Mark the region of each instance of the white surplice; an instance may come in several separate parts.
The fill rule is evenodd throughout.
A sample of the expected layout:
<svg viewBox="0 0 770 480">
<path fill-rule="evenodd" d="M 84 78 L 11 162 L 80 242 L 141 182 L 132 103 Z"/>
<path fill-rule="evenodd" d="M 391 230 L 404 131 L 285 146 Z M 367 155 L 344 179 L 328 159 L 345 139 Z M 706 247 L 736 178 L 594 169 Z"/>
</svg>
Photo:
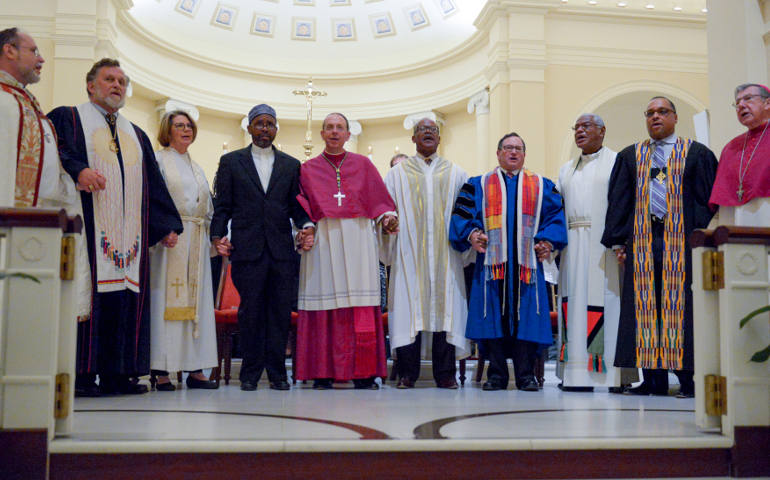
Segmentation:
<svg viewBox="0 0 770 480">
<path fill-rule="evenodd" d="M 451 248 L 448 238 L 451 214 L 457 194 L 469 176 L 459 167 L 434 154 L 429 165 L 420 155 L 406 159 L 391 169 L 386 176 L 385 183 L 399 211 L 399 233 L 395 235 L 381 235 L 380 261 L 391 266 L 388 299 L 390 345 L 392 350 L 413 343 L 418 332 L 447 332 L 447 343 L 454 345 L 457 358 L 467 358 L 470 348 L 465 333 L 467 318 L 467 304 L 463 268 L 475 253 L 471 249 L 464 255 Z M 431 343 L 423 340 L 423 345 Z"/>
<path fill-rule="evenodd" d="M 155 153 L 159 166 L 166 182 L 175 180 L 167 177 L 166 170 L 169 162 L 174 162 L 181 181 L 184 193 L 184 205 L 176 205 L 183 217 L 184 234 L 192 230 L 192 222 L 184 220 L 186 213 L 195 211 L 199 201 L 208 203 L 208 208 L 204 221 L 204 225 L 197 240 L 201 242 L 199 260 L 200 283 L 197 308 L 199 336 L 195 339 L 193 333 L 195 326 L 194 321 L 170 321 L 164 320 L 166 300 L 167 249 L 160 243 L 150 249 L 151 329 L 151 369 L 171 371 L 189 371 L 214 367 L 217 363 L 217 351 L 213 296 L 213 287 L 210 258 L 211 247 L 209 237 L 209 225 L 214 211 L 210 195 L 199 199 L 199 182 L 205 183 L 205 192 L 210 191 L 202 168 L 191 160 L 189 154 L 180 154 L 171 147 Z M 173 248 L 181 248 L 179 244 Z"/>
<path fill-rule="evenodd" d="M 328 218 L 324 217 L 316 224 L 315 241 L 313 248 L 308 251 L 302 251 L 299 284 L 298 309 L 308 311 L 331 310 L 350 307 L 379 306 L 381 301 L 377 244 L 374 222 L 368 218 Z"/>
<path fill-rule="evenodd" d="M 613 367 L 617 339 L 620 308 L 620 284 L 619 269 L 614 253 L 600 244 L 604 227 L 609 179 L 617 153 L 605 147 L 593 154 L 581 156 L 570 161 L 561 167 L 557 185 L 565 203 L 565 216 L 568 223 L 568 245 L 561 253 L 559 292 L 559 350 L 562 345 L 562 300 L 565 296 L 568 300 L 567 345 L 567 362 L 559 362 L 557 371 L 565 387 L 615 387 L 621 385 L 621 369 Z M 607 372 L 588 371 L 589 355 L 587 351 L 587 306 L 604 303 L 604 359 Z"/>
<path fill-rule="evenodd" d="M 76 189 L 74 181 L 64 169 L 60 161 L 54 133 L 49 121 L 42 121 L 43 137 L 43 158 L 37 204 L 37 208 L 57 209 L 64 208 L 70 216 L 79 215 L 83 218 L 80 196 Z M 20 118 L 19 105 L 13 95 L 0 90 L 0 170 L 3 174 L 0 179 L 0 206 L 13 207 L 16 176 L 16 165 L 18 153 L 19 123 Z M 84 319 L 90 314 L 91 302 L 91 276 L 84 232 L 74 235 L 76 244 L 75 253 L 75 296 L 71 299 L 62 299 L 63 302 L 74 302 L 72 310 L 76 317 Z M 22 84 L 17 84 L 18 88 L 23 88 Z"/>
</svg>

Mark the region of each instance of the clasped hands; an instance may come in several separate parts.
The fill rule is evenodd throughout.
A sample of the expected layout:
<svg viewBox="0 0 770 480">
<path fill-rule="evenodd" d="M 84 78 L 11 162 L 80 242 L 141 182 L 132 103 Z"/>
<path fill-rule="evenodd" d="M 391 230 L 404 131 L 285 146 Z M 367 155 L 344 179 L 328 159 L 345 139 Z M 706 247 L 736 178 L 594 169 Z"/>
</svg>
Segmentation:
<svg viewBox="0 0 770 480">
<path fill-rule="evenodd" d="M 399 232 L 399 223 L 398 218 L 394 215 L 385 215 L 381 221 L 382 228 L 384 233 L 389 234 L 394 234 Z"/>
<path fill-rule="evenodd" d="M 488 245 L 488 237 L 482 230 L 476 230 L 471 233 L 470 238 L 471 247 L 478 253 L 486 253 L 486 249 Z M 541 262 L 549 259 L 552 251 L 552 245 L 546 241 L 539 241 L 534 247 L 537 258 Z"/>
<path fill-rule="evenodd" d="M 87 167 L 80 171 L 78 175 L 78 181 L 76 187 L 78 190 L 92 193 L 96 191 L 104 190 L 106 186 L 106 178 L 97 170 Z"/>
<path fill-rule="evenodd" d="M 296 235 L 295 241 L 298 248 L 304 251 L 309 251 L 314 244 L 315 227 L 310 226 L 298 231 Z"/>
<path fill-rule="evenodd" d="M 161 240 L 162 245 L 163 245 L 168 248 L 173 248 L 177 243 L 178 239 L 178 235 L 176 232 L 172 231 Z"/>
</svg>

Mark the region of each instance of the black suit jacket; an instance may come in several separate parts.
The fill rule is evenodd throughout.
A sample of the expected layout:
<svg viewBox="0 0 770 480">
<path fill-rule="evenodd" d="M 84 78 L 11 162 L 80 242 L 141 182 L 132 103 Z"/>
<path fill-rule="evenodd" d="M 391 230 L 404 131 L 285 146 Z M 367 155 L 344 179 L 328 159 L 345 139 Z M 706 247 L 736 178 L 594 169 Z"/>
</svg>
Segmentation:
<svg viewBox="0 0 770 480">
<path fill-rule="evenodd" d="M 300 161 L 272 147 L 276 156 L 266 192 L 262 186 L 251 153 L 251 146 L 228 153 L 221 157 L 214 184 L 214 213 L 210 230 L 211 237 L 224 237 L 227 233 L 227 223 L 231 220 L 232 261 L 253 261 L 259 259 L 266 248 L 275 259 L 292 260 L 295 254 L 294 243 L 291 233 L 290 217 L 299 229 L 310 220 L 296 198 L 299 188 Z"/>
</svg>

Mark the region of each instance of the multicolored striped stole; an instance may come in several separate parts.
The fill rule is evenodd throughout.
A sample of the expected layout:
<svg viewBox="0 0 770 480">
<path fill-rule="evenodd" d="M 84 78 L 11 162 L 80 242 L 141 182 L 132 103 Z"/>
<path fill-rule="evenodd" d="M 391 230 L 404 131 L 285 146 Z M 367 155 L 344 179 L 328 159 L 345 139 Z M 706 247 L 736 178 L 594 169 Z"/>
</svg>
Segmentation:
<svg viewBox="0 0 770 480">
<path fill-rule="evenodd" d="M 541 201 L 541 178 L 535 173 L 522 169 L 519 179 L 517 197 L 517 204 L 518 208 L 517 217 L 517 231 L 519 262 L 520 266 L 519 279 L 526 284 L 534 284 L 536 280 L 537 260 L 534 250 L 534 238 L 537 233 Z"/>
<path fill-rule="evenodd" d="M 32 207 L 37 205 L 42 168 L 44 151 L 43 130 L 42 121 L 49 121 L 43 112 L 34 96 L 30 93 L 16 84 L 9 83 L 13 80 L 6 75 L 0 76 L 0 90 L 14 96 L 19 106 L 19 130 L 17 142 L 17 152 L 14 203 L 14 207 Z M 55 131 L 52 125 L 50 131 Z"/>
<path fill-rule="evenodd" d="M 483 179 L 484 187 L 484 229 L 488 240 L 484 263 L 486 280 L 501 280 L 505 278 L 505 266 L 507 262 L 507 233 L 505 225 L 506 219 L 505 211 L 507 204 L 507 197 L 500 167 L 497 167 Z"/>
<path fill-rule="evenodd" d="M 633 240 L 634 269 L 633 273 L 637 329 L 636 338 L 636 367 L 654 369 L 682 369 L 684 333 L 683 329 L 685 294 L 685 248 L 683 206 L 683 173 L 686 159 L 692 140 L 678 138 L 668 162 L 668 174 L 666 180 L 666 199 L 668 210 L 664 223 L 664 245 L 662 270 L 661 319 L 658 323 L 657 306 L 655 293 L 652 245 L 651 218 L 649 209 L 650 199 L 650 171 L 652 151 L 649 140 L 636 144 L 636 159 L 637 169 Z"/>
</svg>

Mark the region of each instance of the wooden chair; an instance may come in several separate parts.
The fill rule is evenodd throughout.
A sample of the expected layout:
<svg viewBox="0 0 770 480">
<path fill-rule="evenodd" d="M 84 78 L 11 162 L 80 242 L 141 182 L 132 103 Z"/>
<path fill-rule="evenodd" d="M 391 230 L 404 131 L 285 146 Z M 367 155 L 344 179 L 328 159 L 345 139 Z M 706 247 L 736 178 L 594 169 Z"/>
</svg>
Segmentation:
<svg viewBox="0 0 770 480">
<path fill-rule="evenodd" d="M 218 359 L 217 366 L 212 370 L 210 378 L 220 383 L 221 377 L 221 368 L 224 360 L 224 375 L 225 385 L 229 385 L 232 359 L 232 335 L 239 331 L 237 317 L 240 301 L 240 297 L 232 281 L 230 263 L 228 259 L 224 257 L 220 277 L 215 306 L 215 313 Z"/>
</svg>

